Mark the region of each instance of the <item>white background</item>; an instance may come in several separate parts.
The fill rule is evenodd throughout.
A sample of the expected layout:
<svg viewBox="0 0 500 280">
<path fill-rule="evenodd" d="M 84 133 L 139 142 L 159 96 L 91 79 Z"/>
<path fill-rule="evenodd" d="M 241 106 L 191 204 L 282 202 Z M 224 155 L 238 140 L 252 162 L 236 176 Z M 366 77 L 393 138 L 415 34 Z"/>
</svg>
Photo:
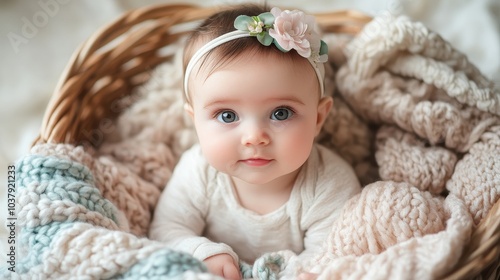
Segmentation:
<svg viewBox="0 0 500 280">
<path fill-rule="evenodd" d="M 110 22 L 129 9 L 154 3 L 179 2 L 175 1 L 145 0 L 141 1 L 123 0 L 93 1 L 87 0 L 3 0 L 0 3 L 0 221 L 3 226 L 7 213 L 6 199 L 7 167 L 29 151 L 31 143 L 38 133 L 44 111 L 52 92 L 63 69 L 75 49 L 97 29 Z M 429 28 L 439 33 L 457 48 L 468 55 L 470 60 L 488 77 L 500 84 L 500 0 L 443 0 L 439 1 L 423 0 L 414 1 L 406 0 L 302 0 L 270 1 L 266 2 L 271 6 L 297 7 L 308 12 L 332 11 L 339 9 L 355 9 L 374 16 L 386 10 L 392 13 L 405 14 L 416 20 L 424 22 Z M 1 225 L 0 230 L 0 266 L 5 266 L 7 230 Z M 207 5 L 241 2 L 243 1 L 191 0 L 185 2 Z"/>
</svg>

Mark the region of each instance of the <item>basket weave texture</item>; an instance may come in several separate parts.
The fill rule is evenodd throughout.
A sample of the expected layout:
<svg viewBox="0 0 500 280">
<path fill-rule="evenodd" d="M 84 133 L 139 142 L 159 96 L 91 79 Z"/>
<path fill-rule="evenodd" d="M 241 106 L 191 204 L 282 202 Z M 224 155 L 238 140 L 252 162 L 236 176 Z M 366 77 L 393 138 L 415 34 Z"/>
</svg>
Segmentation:
<svg viewBox="0 0 500 280">
<path fill-rule="evenodd" d="M 173 59 L 172 52 L 166 54 L 158 50 L 179 41 L 189 30 L 189 24 L 205 18 L 221 9 L 216 7 L 204 8 L 186 5 L 160 5 L 131 11 L 114 22 L 98 31 L 76 51 L 63 74 L 47 109 L 39 137 L 35 144 L 54 143 L 63 143 L 88 146 L 98 149 L 103 140 L 85 132 L 99 130 L 103 119 L 115 119 L 123 110 L 120 106 L 131 106 L 116 102 L 125 99 L 139 86 L 148 80 L 150 71 L 160 64 Z M 469 279 L 481 276 L 485 279 L 493 279 L 499 275 L 500 237 L 500 202 L 497 198 L 491 205 L 488 215 L 484 214 L 479 218 L 474 217 L 477 225 L 460 259 L 446 275 L 446 279 Z M 359 33 L 372 19 L 354 11 L 343 11 L 315 15 L 317 20 L 325 34 L 341 34 L 354 35 Z M 337 65 L 348 64 L 343 57 L 333 58 Z M 373 118 L 373 116 L 361 114 L 361 119 Z M 498 137 L 500 132 L 497 130 L 490 133 Z M 346 97 L 346 103 L 357 102 Z M 499 163 L 497 152 L 495 164 Z M 179 24 L 188 24 L 185 28 Z M 456 144 L 456 150 L 462 149 Z M 340 85 L 337 90 L 343 91 Z M 407 73 L 411 78 L 413 73 Z M 404 129 L 404 124 L 399 125 Z M 468 148 L 463 148 L 465 153 Z"/>
</svg>

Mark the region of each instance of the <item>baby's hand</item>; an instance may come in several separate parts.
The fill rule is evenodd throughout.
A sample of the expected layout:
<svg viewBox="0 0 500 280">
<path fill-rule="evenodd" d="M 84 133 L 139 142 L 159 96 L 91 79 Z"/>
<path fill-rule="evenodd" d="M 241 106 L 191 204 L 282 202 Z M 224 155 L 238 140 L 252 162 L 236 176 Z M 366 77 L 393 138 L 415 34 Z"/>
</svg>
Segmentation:
<svg viewBox="0 0 500 280">
<path fill-rule="evenodd" d="M 210 273 L 220 276 L 224 277 L 226 279 L 236 280 L 240 280 L 241 278 L 239 267 L 235 262 L 232 257 L 228 254 L 219 254 L 207 258 L 203 261 L 207 267 Z"/>
</svg>

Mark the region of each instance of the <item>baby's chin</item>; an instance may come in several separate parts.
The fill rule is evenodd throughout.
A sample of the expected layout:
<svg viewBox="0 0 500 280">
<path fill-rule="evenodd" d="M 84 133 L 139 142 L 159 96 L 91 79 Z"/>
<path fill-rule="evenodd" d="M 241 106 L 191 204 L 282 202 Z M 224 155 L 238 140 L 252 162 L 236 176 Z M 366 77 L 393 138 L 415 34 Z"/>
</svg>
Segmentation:
<svg viewBox="0 0 500 280">
<path fill-rule="evenodd" d="M 257 172 L 251 172 L 250 175 L 247 171 L 247 174 L 242 175 L 238 174 L 229 174 L 233 179 L 234 182 L 240 182 L 249 186 L 253 185 L 257 187 L 258 186 L 269 186 L 271 185 L 278 180 L 280 176 L 276 176 L 276 174 L 268 175 L 270 174 L 260 174 Z"/>
<path fill-rule="evenodd" d="M 246 184 L 251 185 L 259 186 L 271 184 L 271 183 L 278 178 L 274 177 L 268 178 L 261 176 L 231 176 L 233 179 L 234 181 L 235 179 Z"/>
<path fill-rule="evenodd" d="M 248 171 L 243 174 L 236 172 L 232 174 L 228 174 L 233 178 L 234 183 L 238 181 L 248 185 L 263 186 L 269 187 L 272 186 L 280 186 L 293 184 L 300 169 L 292 170 L 291 172 L 287 172 L 283 170 L 280 172 L 275 169 L 271 168 L 264 167 L 260 170 L 256 171 Z"/>
</svg>

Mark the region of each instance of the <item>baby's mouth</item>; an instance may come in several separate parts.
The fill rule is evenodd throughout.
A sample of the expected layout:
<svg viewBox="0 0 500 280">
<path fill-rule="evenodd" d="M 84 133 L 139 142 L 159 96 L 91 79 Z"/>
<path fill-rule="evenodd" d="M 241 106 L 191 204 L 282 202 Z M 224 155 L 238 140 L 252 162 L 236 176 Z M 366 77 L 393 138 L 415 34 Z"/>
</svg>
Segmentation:
<svg viewBox="0 0 500 280">
<path fill-rule="evenodd" d="M 260 158 L 250 158 L 242 160 L 239 161 L 247 165 L 255 167 L 259 167 L 268 165 L 272 160 L 268 159 Z"/>
</svg>

